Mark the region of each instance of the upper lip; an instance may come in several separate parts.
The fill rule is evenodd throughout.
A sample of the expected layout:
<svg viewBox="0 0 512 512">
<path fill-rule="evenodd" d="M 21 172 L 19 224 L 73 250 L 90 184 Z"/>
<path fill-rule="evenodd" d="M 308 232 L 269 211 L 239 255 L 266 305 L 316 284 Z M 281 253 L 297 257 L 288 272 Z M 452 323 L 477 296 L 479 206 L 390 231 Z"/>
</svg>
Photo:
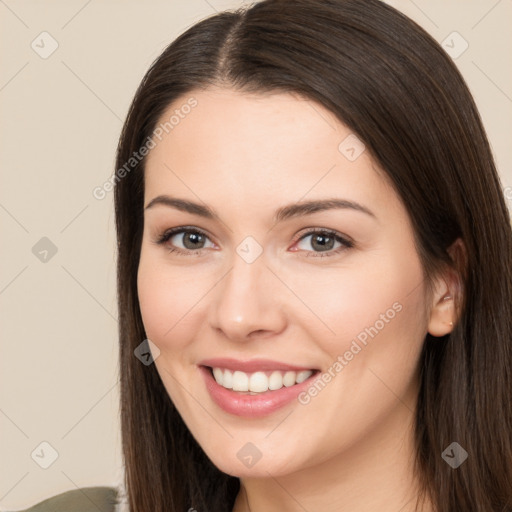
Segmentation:
<svg viewBox="0 0 512 512">
<path fill-rule="evenodd" d="M 203 360 L 198 364 L 201 366 L 207 366 L 213 368 L 217 368 L 228 369 L 234 371 L 238 370 L 248 373 L 260 371 L 272 371 L 276 370 L 301 371 L 313 370 L 313 368 L 302 366 L 264 359 L 255 359 L 242 361 L 231 358 L 213 358 Z"/>
</svg>

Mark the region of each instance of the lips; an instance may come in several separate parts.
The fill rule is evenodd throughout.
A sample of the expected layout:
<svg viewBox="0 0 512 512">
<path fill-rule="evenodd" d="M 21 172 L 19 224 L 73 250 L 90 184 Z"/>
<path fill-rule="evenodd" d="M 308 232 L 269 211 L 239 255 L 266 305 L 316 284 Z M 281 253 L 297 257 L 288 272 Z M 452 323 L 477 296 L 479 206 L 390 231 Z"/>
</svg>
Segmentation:
<svg viewBox="0 0 512 512">
<path fill-rule="evenodd" d="M 200 362 L 198 365 L 212 367 L 210 368 L 218 367 L 233 370 L 231 371 L 239 370 L 248 373 L 260 371 L 271 371 L 275 370 L 292 371 L 296 371 L 298 372 L 311 369 L 312 367 L 291 365 L 287 363 L 274 361 L 265 359 L 255 359 L 248 361 L 241 361 L 230 358 L 215 358 L 213 359 L 207 359 Z"/>
<path fill-rule="evenodd" d="M 238 416 L 254 418 L 268 415 L 289 404 L 298 396 L 300 392 L 308 387 L 319 372 L 315 369 L 266 360 L 239 361 L 225 358 L 223 359 L 211 359 L 202 361 L 198 367 L 204 379 L 206 387 L 214 403 L 226 412 Z"/>
</svg>

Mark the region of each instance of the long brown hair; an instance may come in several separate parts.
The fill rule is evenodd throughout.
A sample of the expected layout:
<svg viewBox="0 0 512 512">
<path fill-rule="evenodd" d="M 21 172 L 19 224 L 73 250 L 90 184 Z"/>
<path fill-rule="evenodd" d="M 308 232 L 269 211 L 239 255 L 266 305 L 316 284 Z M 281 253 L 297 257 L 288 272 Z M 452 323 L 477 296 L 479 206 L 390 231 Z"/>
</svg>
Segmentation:
<svg viewBox="0 0 512 512">
<path fill-rule="evenodd" d="M 319 103 L 331 111 L 359 137 L 388 176 L 410 215 L 427 281 L 440 269 L 449 265 L 462 276 L 461 314 L 451 334 L 439 339 L 426 335 L 420 361 L 421 379 L 415 425 L 416 469 L 423 496 L 429 496 L 437 512 L 512 510 L 512 231 L 504 196 L 486 135 L 470 92 L 450 58 L 426 32 L 402 14 L 378 0 L 266 0 L 246 8 L 218 13 L 192 26 L 165 49 L 143 78 L 129 111 L 119 143 L 116 163 L 115 206 L 118 247 L 118 288 L 122 442 L 125 465 L 125 483 L 131 512 L 185 511 L 190 508 L 214 512 L 232 511 L 240 480 L 219 471 L 206 456 L 191 435 L 166 392 L 154 364 L 145 367 L 134 355 L 135 348 L 146 338 L 137 297 L 137 273 L 143 228 L 144 158 L 127 172 L 126 163 L 147 141 L 167 107 L 178 98 L 215 84 L 247 92 L 294 92 Z M 454 441 L 467 451 L 468 459 L 455 470 L 440 455 Z M 459 237 L 466 247 L 465 265 L 451 258 L 447 248 Z"/>
</svg>

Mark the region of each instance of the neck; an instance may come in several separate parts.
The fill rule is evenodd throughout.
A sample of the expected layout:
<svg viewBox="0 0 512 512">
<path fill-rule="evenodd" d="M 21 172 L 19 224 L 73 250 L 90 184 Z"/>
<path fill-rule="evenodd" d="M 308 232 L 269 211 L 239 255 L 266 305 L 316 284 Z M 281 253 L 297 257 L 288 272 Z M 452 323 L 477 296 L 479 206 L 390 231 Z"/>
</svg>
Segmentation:
<svg viewBox="0 0 512 512">
<path fill-rule="evenodd" d="M 414 464 L 415 454 L 413 433 L 414 415 L 410 408 L 398 401 L 396 409 L 387 419 L 385 423 L 377 426 L 349 449 L 328 459 L 321 463 L 283 476 L 263 478 L 241 478 L 241 487 L 232 512 L 303 512 L 307 510 L 321 510 L 325 512 L 361 512 L 371 510 L 382 512 L 416 512 L 416 504 L 418 496 L 418 486 L 414 474 Z M 432 512 L 433 508 L 427 501 L 422 508 L 417 508 L 423 512 Z"/>
</svg>

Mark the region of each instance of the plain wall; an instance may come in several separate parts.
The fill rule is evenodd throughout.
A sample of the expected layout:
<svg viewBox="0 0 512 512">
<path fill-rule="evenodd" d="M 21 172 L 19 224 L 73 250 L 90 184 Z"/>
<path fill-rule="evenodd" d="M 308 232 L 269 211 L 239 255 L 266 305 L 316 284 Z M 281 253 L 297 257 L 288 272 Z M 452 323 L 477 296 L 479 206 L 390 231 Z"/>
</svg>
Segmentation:
<svg viewBox="0 0 512 512">
<path fill-rule="evenodd" d="M 120 451 L 117 320 L 115 289 L 115 237 L 112 192 L 100 201 L 93 196 L 94 187 L 102 186 L 114 170 L 114 154 L 123 121 L 135 90 L 150 64 L 171 41 L 193 23 L 217 10 L 242 6 L 244 2 L 208 0 L 161 1 L 107 0 L 63 0 L 51 2 L 8 0 L 0 2 L 1 67 L 0 71 L 1 139 L 1 171 L 0 210 L 2 258 L 0 269 L 1 345 L 0 376 L 0 507 L 9 510 L 24 508 L 60 492 L 86 486 L 118 484 L 123 464 Z M 512 124 L 512 72 L 507 55 L 512 54 L 512 2 L 505 0 L 396 0 L 388 2 L 421 24 L 440 43 L 456 30 L 470 46 L 455 60 L 476 99 L 494 151 L 504 187 L 512 187 L 512 154 L 510 139 Z M 53 449 L 41 442 L 49 443 L 59 456 L 46 470 L 39 465 L 50 462 Z M 462 50 L 462 39 L 447 39 L 454 51 Z M 56 40 L 59 48 L 47 56 Z M 512 188 L 506 192 L 512 204 Z"/>
</svg>

